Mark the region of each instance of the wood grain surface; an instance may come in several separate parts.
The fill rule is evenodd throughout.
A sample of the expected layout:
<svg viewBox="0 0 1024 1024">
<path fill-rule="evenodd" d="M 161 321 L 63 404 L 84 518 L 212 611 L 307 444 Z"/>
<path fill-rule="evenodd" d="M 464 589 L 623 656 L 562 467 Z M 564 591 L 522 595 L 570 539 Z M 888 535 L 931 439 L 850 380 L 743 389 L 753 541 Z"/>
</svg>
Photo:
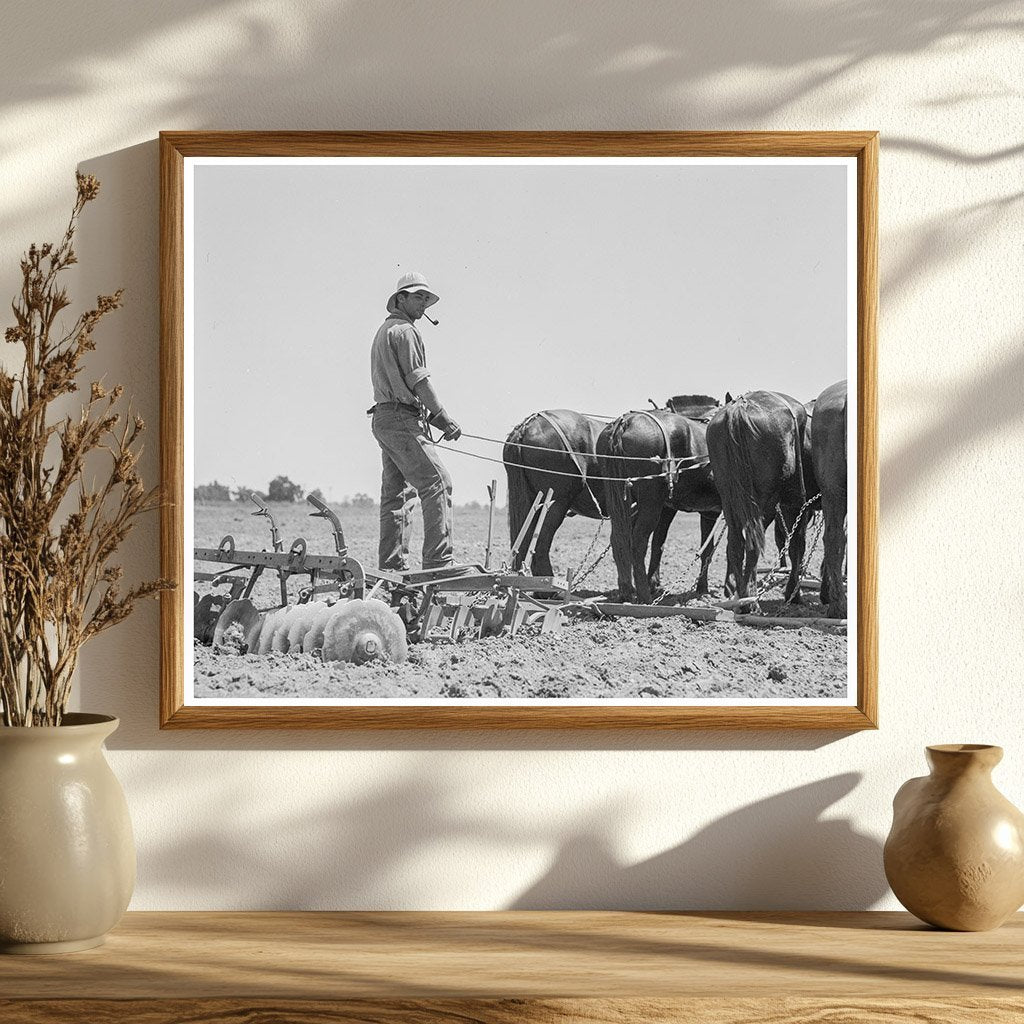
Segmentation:
<svg viewBox="0 0 1024 1024">
<path fill-rule="evenodd" d="M 163 494 L 161 549 L 163 575 L 175 581 L 178 589 L 161 594 L 161 728 L 495 729 L 827 729 L 848 731 L 877 728 L 877 566 L 878 476 L 876 395 L 878 278 L 877 215 L 878 133 L 869 131 L 827 132 L 224 132 L 162 132 L 160 136 L 161 314 L 161 459 Z M 184 706 L 184 614 L 191 614 L 183 544 L 183 465 L 187 454 L 183 448 L 183 372 L 184 337 L 183 190 L 185 158 L 208 156 L 355 156 L 749 156 L 856 157 L 858 172 L 857 296 L 858 300 L 858 570 L 857 705 L 844 707 L 708 706 L 466 707 L 454 701 L 431 707 L 364 706 L 358 707 Z"/>
<path fill-rule="evenodd" d="M 933 930 L 905 913 L 637 913 L 615 912 L 403 913 L 139 913 L 129 913 L 101 948 L 60 956 L 0 956 L 0 1020 L 12 1022 L 62 1021 L 201 1022 L 439 1021 L 716 1022 L 990 1021 L 1024 1021 L 1024 913 L 992 933 L 956 933 Z"/>
<path fill-rule="evenodd" d="M 823 1004 L 822 1000 L 782 998 L 769 1000 L 724 998 L 596 1000 L 364 1000 L 329 1001 L 307 1000 L 209 1000 L 198 1004 L 192 1000 L 83 1000 L 71 1005 L 66 1002 L 0 1000 L 1 1019 L 12 1024 L 330 1024 L 336 1022 L 415 1024 L 897 1024 L 902 1021 L 920 1024 L 1020 1024 L 1024 1016 L 1019 999 L 991 998 L 907 1001 L 887 999 L 862 999 Z"/>
<path fill-rule="evenodd" d="M 160 132 L 161 141 L 184 157 L 207 156 L 427 156 L 860 156 L 866 146 L 877 144 L 877 131 L 686 132 L 655 131 L 649 132 L 607 131 L 573 132 L 549 131 L 480 131 L 458 132 L 430 131 L 355 132 L 296 131 L 262 132 L 244 131 Z"/>
<path fill-rule="evenodd" d="M 159 150 L 161 191 L 160 206 L 160 269 L 161 373 L 160 377 L 161 549 L 162 575 L 176 584 L 175 590 L 161 592 L 161 673 L 160 718 L 163 723 L 184 703 L 184 609 L 188 589 L 183 574 L 184 558 L 184 479 L 183 400 L 184 316 L 183 155 L 162 137 Z"/>
</svg>

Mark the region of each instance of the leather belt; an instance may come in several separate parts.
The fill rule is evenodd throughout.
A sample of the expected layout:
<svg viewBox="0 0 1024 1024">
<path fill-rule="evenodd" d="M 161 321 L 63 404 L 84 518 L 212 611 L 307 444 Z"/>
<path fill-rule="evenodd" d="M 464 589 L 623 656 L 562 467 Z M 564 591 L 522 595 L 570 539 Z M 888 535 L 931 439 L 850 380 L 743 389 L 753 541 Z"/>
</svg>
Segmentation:
<svg viewBox="0 0 1024 1024">
<path fill-rule="evenodd" d="M 366 412 L 371 415 L 376 409 L 404 409 L 417 415 L 420 415 L 420 409 L 417 405 L 395 401 L 390 401 L 386 402 L 381 402 L 377 403 Z"/>
</svg>

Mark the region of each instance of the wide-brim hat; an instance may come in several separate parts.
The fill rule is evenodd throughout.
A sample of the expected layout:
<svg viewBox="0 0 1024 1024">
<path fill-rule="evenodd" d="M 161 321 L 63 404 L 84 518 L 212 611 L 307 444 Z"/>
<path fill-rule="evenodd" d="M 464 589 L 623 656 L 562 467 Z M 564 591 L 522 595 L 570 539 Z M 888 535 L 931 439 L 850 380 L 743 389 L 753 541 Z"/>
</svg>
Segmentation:
<svg viewBox="0 0 1024 1024">
<path fill-rule="evenodd" d="M 428 308 L 439 301 L 439 296 L 431 291 L 424 275 L 416 272 L 411 272 L 402 276 L 398 281 L 394 292 L 388 300 L 387 305 L 388 312 L 393 313 L 397 311 L 396 301 L 397 295 L 401 292 L 425 292 L 428 297 L 426 304 Z"/>
</svg>

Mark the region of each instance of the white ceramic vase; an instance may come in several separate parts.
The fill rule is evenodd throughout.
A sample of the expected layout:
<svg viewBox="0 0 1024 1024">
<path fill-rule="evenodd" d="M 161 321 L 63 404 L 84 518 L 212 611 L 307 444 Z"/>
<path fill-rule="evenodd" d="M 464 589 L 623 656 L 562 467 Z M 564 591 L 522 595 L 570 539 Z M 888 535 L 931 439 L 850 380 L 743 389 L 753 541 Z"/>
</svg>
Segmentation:
<svg viewBox="0 0 1024 1024">
<path fill-rule="evenodd" d="M 68 713 L 59 727 L 0 727 L 0 951 L 11 953 L 58 953 L 87 949 L 101 944 L 127 908 L 135 883 L 136 861 L 132 829 L 124 793 L 105 757 L 102 743 L 119 725 L 116 717 Z"/>
</svg>

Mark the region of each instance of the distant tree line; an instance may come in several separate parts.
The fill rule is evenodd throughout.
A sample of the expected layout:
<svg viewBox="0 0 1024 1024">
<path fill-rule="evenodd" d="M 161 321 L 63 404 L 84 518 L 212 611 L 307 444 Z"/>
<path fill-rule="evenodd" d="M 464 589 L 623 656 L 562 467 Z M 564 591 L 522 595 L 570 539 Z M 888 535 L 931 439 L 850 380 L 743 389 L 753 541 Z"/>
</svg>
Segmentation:
<svg viewBox="0 0 1024 1024">
<path fill-rule="evenodd" d="M 278 503 L 294 503 L 302 501 L 306 495 L 304 489 L 284 475 L 279 475 L 270 481 L 265 491 L 247 486 L 230 487 L 215 480 L 211 483 L 200 484 L 194 487 L 194 503 L 206 503 L 247 502 L 252 494 L 263 501 Z M 363 493 L 358 493 L 351 497 L 345 496 L 340 502 L 334 503 L 341 507 L 360 508 L 371 508 L 376 506 L 375 498 Z M 310 496 L 322 501 L 326 501 L 321 488 L 316 488 L 310 492 Z"/>
</svg>

